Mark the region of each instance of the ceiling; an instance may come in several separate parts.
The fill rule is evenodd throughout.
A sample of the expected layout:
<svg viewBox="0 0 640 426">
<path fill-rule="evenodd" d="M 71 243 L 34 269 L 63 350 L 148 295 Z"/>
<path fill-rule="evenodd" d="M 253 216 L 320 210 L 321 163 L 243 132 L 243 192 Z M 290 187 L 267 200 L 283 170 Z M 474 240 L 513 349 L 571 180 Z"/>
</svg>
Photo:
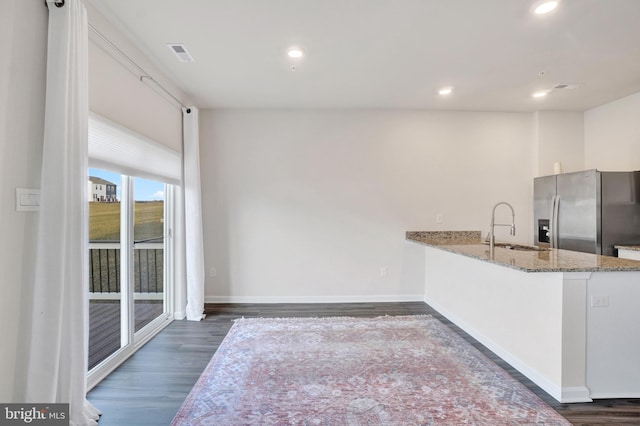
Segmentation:
<svg viewBox="0 0 640 426">
<path fill-rule="evenodd" d="M 534 0 L 130 0 L 90 0 L 93 5 L 132 40 L 199 108 L 386 108 L 490 111 L 586 110 L 640 90 L 640 0 L 563 0 L 555 11 L 542 17 L 530 13 Z M 179 62 L 167 43 L 183 43 L 195 61 L 190 63 Z M 285 52 L 293 45 L 303 48 L 305 56 L 298 60 L 289 59 Z M 454 92 L 448 96 L 440 96 L 437 90 L 444 86 L 454 86 Z M 537 90 L 551 91 L 545 98 L 534 99 L 530 95 Z M 551 89 L 558 84 L 570 84 L 567 89 Z"/>
</svg>

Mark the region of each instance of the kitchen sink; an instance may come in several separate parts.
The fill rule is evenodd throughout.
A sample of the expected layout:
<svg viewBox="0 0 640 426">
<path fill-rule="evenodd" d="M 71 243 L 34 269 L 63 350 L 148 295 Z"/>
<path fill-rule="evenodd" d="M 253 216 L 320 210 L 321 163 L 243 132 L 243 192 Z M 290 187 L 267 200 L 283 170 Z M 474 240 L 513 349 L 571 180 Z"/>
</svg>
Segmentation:
<svg viewBox="0 0 640 426">
<path fill-rule="evenodd" d="M 531 251 L 540 252 L 549 251 L 549 249 L 547 248 L 535 246 L 531 246 L 515 244 L 503 243 L 495 243 L 494 247 L 499 247 L 511 250 L 520 251 Z"/>
</svg>

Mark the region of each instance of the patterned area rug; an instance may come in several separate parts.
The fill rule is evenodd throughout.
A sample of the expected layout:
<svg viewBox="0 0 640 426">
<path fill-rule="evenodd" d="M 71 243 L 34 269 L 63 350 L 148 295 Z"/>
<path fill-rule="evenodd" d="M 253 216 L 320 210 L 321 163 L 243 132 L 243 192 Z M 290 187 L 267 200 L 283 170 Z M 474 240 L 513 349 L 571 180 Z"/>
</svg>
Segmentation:
<svg viewBox="0 0 640 426">
<path fill-rule="evenodd" d="M 245 319 L 237 320 L 173 420 L 173 425 L 459 425 L 571 425 L 563 417 L 468 343 L 430 315 L 368 318 L 336 318 Z"/>
</svg>

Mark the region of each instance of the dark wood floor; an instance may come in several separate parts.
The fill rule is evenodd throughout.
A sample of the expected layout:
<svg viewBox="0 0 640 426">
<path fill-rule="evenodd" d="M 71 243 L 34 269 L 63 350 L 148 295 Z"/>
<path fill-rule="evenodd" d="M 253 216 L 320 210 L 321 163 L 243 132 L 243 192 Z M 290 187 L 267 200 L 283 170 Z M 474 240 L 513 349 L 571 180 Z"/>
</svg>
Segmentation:
<svg viewBox="0 0 640 426">
<path fill-rule="evenodd" d="M 369 317 L 384 315 L 401 315 L 432 314 L 484 353 L 545 401 L 575 425 L 589 426 L 604 425 L 640 425 L 640 399 L 598 400 L 592 403 L 561 404 L 550 397 L 538 387 L 423 302 L 402 303 L 318 304 L 241 304 L 207 305 L 207 318 L 202 322 L 175 321 L 160 333 L 89 393 L 88 399 L 104 413 L 100 421 L 100 426 L 123 425 L 168 425 L 172 419 L 231 326 L 233 319 L 241 317 L 304 317 L 340 316 Z"/>
<path fill-rule="evenodd" d="M 110 300 L 106 301 L 98 300 L 91 300 L 89 310 L 89 321 L 90 325 L 89 338 L 89 351 L 88 368 L 91 369 L 111 355 L 121 347 L 120 300 Z M 164 309 L 162 300 L 135 300 L 135 331 L 137 332 L 154 319 L 161 315 Z"/>
</svg>

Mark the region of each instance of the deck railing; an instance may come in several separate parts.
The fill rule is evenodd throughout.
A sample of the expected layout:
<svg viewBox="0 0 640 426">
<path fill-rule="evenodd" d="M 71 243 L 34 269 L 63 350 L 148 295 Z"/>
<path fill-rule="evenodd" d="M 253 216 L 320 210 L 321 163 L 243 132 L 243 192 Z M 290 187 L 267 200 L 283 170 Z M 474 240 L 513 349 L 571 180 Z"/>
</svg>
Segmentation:
<svg viewBox="0 0 640 426">
<path fill-rule="evenodd" d="M 92 299 L 119 299 L 121 290 L 120 263 L 120 241 L 89 241 L 89 291 Z M 162 238 L 135 242 L 133 263 L 134 269 L 134 293 L 137 298 L 143 295 L 147 298 L 160 298 L 164 290 L 163 281 L 164 255 Z"/>
</svg>

